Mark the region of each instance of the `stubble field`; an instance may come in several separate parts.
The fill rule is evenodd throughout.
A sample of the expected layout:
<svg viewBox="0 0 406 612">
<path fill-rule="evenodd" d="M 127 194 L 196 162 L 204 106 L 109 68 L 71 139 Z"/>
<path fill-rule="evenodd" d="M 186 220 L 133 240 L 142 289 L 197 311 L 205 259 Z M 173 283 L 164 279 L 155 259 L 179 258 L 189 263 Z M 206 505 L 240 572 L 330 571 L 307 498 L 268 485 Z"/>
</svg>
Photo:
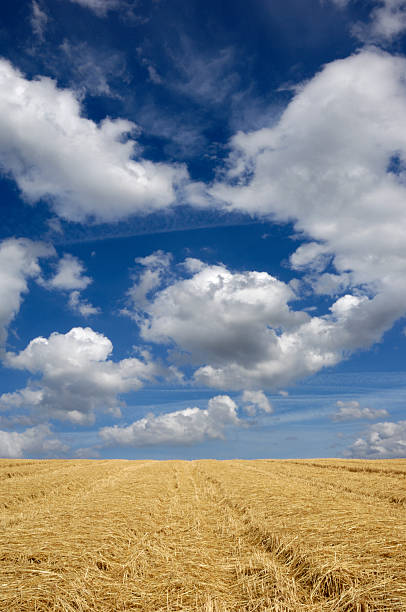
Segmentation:
<svg viewBox="0 0 406 612">
<path fill-rule="evenodd" d="M 149 612 L 186 610 L 208 612 L 243 611 L 327 612 L 348 610 L 397 612 L 406 611 L 406 460 L 380 461 L 309 460 L 295 461 L 105 461 L 58 461 L 0 460 L 0 611 L 113 611 L 140 610 Z"/>
</svg>

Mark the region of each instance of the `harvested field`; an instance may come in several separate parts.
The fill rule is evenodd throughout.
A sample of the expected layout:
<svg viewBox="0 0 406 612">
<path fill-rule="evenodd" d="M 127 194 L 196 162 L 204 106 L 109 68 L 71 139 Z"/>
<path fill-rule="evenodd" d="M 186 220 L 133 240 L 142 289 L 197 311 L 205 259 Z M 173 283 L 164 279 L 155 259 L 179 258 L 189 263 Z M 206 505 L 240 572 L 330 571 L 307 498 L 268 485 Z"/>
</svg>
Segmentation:
<svg viewBox="0 0 406 612">
<path fill-rule="evenodd" d="M 302 612 L 377 611 L 397 612 L 406 611 L 406 460 L 382 461 L 327 460 L 273 461 L 65 461 L 2 460 L 0 466 L 1 541 L 0 546 L 0 611 L 113 611 L 140 610 L 149 612 L 186 610 L 207 612 L 246 611 Z"/>
</svg>

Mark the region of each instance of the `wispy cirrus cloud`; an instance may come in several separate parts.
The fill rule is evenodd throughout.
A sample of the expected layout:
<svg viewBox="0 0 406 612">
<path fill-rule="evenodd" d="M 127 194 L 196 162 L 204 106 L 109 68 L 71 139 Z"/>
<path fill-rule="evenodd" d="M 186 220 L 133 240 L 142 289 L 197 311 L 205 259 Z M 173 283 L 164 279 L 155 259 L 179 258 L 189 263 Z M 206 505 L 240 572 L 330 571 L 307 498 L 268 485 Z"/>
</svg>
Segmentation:
<svg viewBox="0 0 406 612">
<path fill-rule="evenodd" d="M 129 7 L 134 4 L 129 2 L 126 0 L 69 0 L 69 1 L 80 5 L 94 12 L 97 16 L 101 17 L 105 17 L 108 12 L 118 10 L 128 10 Z"/>
<path fill-rule="evenodd" d="M 88 42 L 75 43 L 66 38 L 56 51 L 54 56 L 47 57 L 47 65 L 58 78 L 62 71 L 68 80 L 72 89 L 80 94 L 89 94 L 95 96 L 106 96 L 112 98 L 120 98 L 124 82 L 128 85 L 129 75 L 124 54 L 116 50 L 109 48 L 91 46 Z"/>
<path fill-rule="evenodd" d="M 40 2 L 36 0 L 32 0 L 31 9 L 31 26 L 34 33 L 37 38 L 41 41 L 43 41 L 45 36 L 45 32 L 49 19 L 47 14 Z"/>
</svg>

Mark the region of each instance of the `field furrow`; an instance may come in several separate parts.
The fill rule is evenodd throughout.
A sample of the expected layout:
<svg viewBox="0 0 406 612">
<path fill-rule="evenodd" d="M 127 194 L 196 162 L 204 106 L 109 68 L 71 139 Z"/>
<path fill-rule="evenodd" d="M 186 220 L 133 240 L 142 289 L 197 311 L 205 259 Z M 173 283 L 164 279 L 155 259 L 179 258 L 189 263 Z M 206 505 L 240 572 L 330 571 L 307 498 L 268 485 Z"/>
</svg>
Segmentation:
<svg viewBox="0 0 406 612">
<path fill-rule="evenodd" d="M 337 496 L 337 491 L 321 487 L 317 488 L 307 482 L 297 482 L 297 479 L 275 473 L 271 476 L 251 467 L 262 462 L 236 462 L 213 464 L 211 471 L 227 502 L 246 515 L 269 549 L 279 551 L 295 569 L 297 579 L 316 585 L 319 591 L 328 595 L 330 604 L 344 610 L 346 605 L 370 606 L 373 610 L 399 611 L 406 609 L 406 541 L 405 521 L 399 519 L 399 513 L 386 504 L 377 505 L 376 500 L 367 500 L 357 503 L 353 496 L 345 492 Z"/>
</svg>

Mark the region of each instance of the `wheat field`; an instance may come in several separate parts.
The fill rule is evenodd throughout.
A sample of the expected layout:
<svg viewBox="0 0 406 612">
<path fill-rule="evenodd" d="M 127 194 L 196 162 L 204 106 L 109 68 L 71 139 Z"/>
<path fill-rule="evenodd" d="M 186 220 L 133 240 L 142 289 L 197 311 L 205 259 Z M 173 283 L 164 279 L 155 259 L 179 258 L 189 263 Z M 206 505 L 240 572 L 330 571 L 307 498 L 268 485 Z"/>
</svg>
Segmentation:
<svg viewBox="0 0 406 612">
<path fill-rule="evenodd" d="M 182 611 L 223 612 L 228 611 L 323 612 L 352 610 L 398 612 L 406 609 L 406 460 L 373 461 L 349 460 L 165 461 L 134 461 L 0 460 L 1 543 L 0 548 L 0 611 L 23 611 Z"/>
</svg>

